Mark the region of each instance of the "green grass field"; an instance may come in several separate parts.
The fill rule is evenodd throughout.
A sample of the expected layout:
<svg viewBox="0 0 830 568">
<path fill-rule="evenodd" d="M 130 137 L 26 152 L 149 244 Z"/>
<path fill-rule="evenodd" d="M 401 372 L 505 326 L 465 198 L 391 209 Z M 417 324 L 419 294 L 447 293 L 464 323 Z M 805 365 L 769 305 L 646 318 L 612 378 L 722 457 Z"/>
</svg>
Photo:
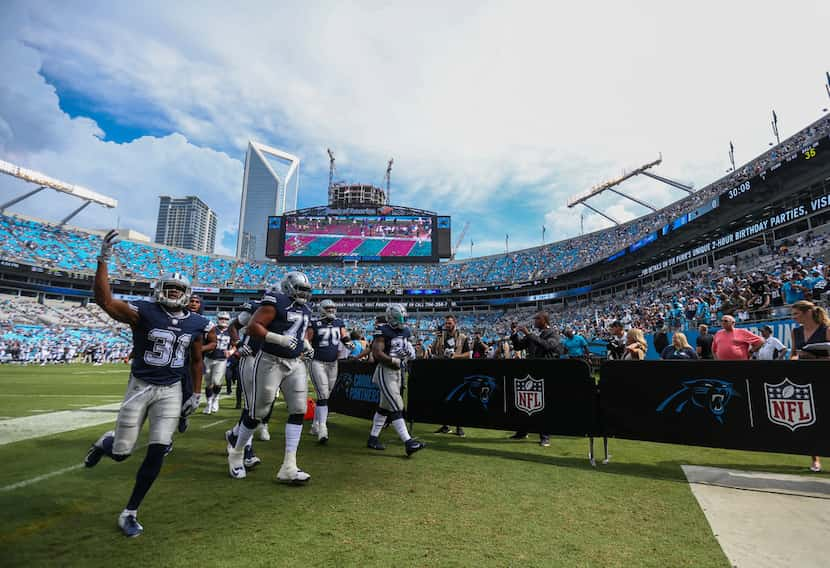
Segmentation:
<svg viewBox="0 0 830 568">
<path fill-rule="evenodd" d="M 434 426 L 416 424 L 415 433 L 430 446 L 408 460 L 391 430 L 384 433 L 388 451 L 380 453 L 364 449 L 369 422 L 338 415 L 330 417 L 330 445 L 321 448 L 304 432 L 298 461 L 313 477 L 306 487 L 281 486 L 272 480 L 282 457 L 284 406 L 278 405 L 272 425 L 272 442 L 255 442 L 263 464 L 241 482 L 228 478 L 223 433 L 239 416 L 228 399 L 217 416 L 195 415 L 187 434 L 177 436 L 175 448 L 138 514 L 146 533 L 137 539 L 124 539 L 114 524 L 128 497 L 143 450 L 122 464 L 104 460 L 92 471 L 77 467 L 91 442 L 109 426 L 104 425 L 0 446 L 0 558 L 3 566 L 102 566 L 107 565 L 206 566 L 729 566 L 680 470 L 681 463 L 793 473 L 805 472 L 806 457 L 696 448 L 611 440 L 612 464 L 591 468 L 586 458 L 587 440 L 554 437 L 550 448 L 541 448 L 534 440 L 508 441 L 505 432 L 469 429 L 467 438 L 433 435 Z M 75 367 L 0 367 L 0 417 L 14 417 L 118 402 L 127 381 L 127 366 Z M 68 471 L 21 486 L 31 479 L 64 469 Z"/>
</svg>

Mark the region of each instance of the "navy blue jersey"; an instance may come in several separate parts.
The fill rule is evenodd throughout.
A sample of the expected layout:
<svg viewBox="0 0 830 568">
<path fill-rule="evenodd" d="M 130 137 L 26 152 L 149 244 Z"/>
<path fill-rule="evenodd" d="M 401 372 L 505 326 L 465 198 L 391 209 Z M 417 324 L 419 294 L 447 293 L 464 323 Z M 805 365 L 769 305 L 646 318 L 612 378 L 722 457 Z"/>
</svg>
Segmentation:
<svg viewBox="0 0 830 568">
<path fill-rule="evenodd" d="M 211 359 L 226 359 L 225 353 L 230 347 L 231 338 L 229 328 L 221 329 L 216 327 L 217 344 L 215 349 L 207 353 L 206 356 Z"/>
<path fill-rule="evenodd" d="M 399 329 L 392 328 L 389 324 L 381 324 L 375 331 L 374 339 L 384 338 L 384 353 L 390 356 L 396 357 L 395 353 L 404 349 L 406 341 L 412 336 L 409 328 L 405 326 Z"/>
<path fill-rule="evenodd" d="M 262 338 L 255 338 L 250 336 L 247 332 L 247 325 L 240 327 L 239 332 L 240 344 L 250 347 L 252 354 L 257 354 L 263 342 Z M 241 313 L 246 313 L 250 316 L 252 316 L 260 306 L 260 302 L 250 302 L 251 307 L 250 310 L 243 309 Z M 237 322 L 239 320 L 237 315 Z"/>
<path fill-rule="evenodd" d="M 273 320 L 267 327 L 268 331 L 297 338 L 297 346 L 293 349 L 262 341 L 261 349 L 265 352 L 283 358 L 294 358 L 299 357 L 303 350 L 303 342 L 312 312 L 307 305 L 296 303 L 287 295 L 274 291 L 267 291 L 260 304 L 264 306 L 271 306 L 275 308 L 276 314 Z"/>
<path fill-rule="evenodd" d="M 314 359 L 319 361 L 330 362 L 337 360 L 338 352 L 341 341 L 341 328 L 345 327 L 344 322 L 338 318 L 331 320 L 320 319 L 311 321 L 310 326 L 313 331 L 311 343 L 314 350 Z"/>
<path fill-rule="evenodd" d="M 174 384 L 189 376 L 190 346 L 194 339 L 211 330 L 214 324 L 199 314 L 184 311 L 181 315 L 174 315 L 156 302 L 144 301 L 135 301 L 128 304 L 139 316 L 139 320 L 133 329 L 134 357 L 132 363 L 132 374 L 148 383 L 164 385 Z"/>
</svg>

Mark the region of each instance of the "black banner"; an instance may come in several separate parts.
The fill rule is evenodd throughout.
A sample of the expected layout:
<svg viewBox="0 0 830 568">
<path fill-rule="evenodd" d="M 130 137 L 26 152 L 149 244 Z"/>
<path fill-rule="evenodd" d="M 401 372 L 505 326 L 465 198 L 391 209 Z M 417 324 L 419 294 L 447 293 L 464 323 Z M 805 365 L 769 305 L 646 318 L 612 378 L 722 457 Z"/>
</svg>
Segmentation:
<svg viewBox="0 0 830 568">
<path fill-rule="evenodd" d="M 328 400 L 330 411 L 355 417 L 371 419 L 377 407 L 380 392 L 377 385 L 372 383 L 372 376 L 376 365 L 366 362 L 351 360 L 341 360 L 338 365 L 338 378 Z"/>
<path fill-rule="evenodd" d="M 415 360 L 411 366 L 409 383 L 408 416 L 412 421 L 440 424 L 582 436 L 596 431 L 596 388 L 586 363 L 575 360 L 433 360 Z"/>
<path fill-rule="evenodd" d="M 815 455 L 830 455 L 830 363 L 826 361 L 612 361 L 603 363 L 599 385 L 602 426 L 607 435 L 630 439 L 724 448 Z"/>
</svg>

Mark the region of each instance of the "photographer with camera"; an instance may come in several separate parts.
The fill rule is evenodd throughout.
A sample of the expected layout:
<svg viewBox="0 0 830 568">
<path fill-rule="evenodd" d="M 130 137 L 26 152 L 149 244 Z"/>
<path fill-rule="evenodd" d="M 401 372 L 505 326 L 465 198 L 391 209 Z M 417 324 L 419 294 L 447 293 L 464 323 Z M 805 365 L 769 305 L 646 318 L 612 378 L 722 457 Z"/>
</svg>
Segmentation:
<svg viewBox="0 0 830 568">
<path fill-rule="evenodd" d="M 470 343 L 468 337 L 457 329 L 457 321 L 454 315 L 446 315 L 443 327 L 439 329 L 435 341 L 430 348 L 432 357 L 442 359 L 470 359 L 472 354 Z M 450 427 L 447 425 L 443 425 L 434 433 L 450 434 Z M 456 426 L 456 430 L 455 434 L 460 437 L 465 437 L 465 432 L 461 426 Z"/>
<path fill-rule="evenodd" d="M 511 322 L 511 342 L 515 350 L 525 350 L 525 359 L 557 359 L 565 353 L 557 330 L 551 329 L 549 315 L 546 311 L 539 311 L 533 317 L 533 333 L 524 325 L 519 325 L 515 322 Z M 550 444 L 550 435 L 540 432 L 540 445 L 547 448 Z M 510 439 L 519 440 L 527 438 L 528 432 L 516 432 Z"/>
</svg>

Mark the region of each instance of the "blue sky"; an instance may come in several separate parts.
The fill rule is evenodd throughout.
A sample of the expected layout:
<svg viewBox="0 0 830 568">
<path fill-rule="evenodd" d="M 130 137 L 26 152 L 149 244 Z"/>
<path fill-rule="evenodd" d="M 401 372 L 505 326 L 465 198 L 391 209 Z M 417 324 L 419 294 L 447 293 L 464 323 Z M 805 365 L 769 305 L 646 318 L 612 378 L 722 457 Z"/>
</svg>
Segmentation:
<svg viewBox="0 0 830 568">
<path fill-rule="evenodd" d="M 663 153 L 662 174 L 702 186 L 725 172 L 729 140 L 734 140 L 739 162 L 763 152 L 771 138 L 768 113 L 775 107 L 785 136 L 818 118 L 828 103 L 823 87 L 827 48 L 825 23 L 830 15 L 827 3 L 702 2 L 689 9 L 658 2 L 597 2 L 585 7 L 538 2 L 516 4 L 475 2 L 273 4 L 250 2 L 235 7 L 219 1 L 199 4 L 148 2 L 137 5 L 91 1 L 81 10 L 65 2 L 5 2 L 0 36 L 0 157 L 119 198 L 117 211 L 88 208 L 76 222 L 93 229 L 119 224 L 153 235 L 159 194 L 200 195 L 219 215 L 220 252 L 234 250 L 245 145 L 252 138 L 301 156 L 300 207 L 324 203 L 327 180 L 327 146 L 336 152 L 339 178 L 381 184 L 387 159 L 394 156 L 393 201 L 452 214 L 455 232 L 468 221 L 472 225 L 458 256 L 468 256 L 470 238 L 476 255 L 503 252 L 506 232 L 513 248 L 539 244 L 543 224 L 549 241 L 580 233 L 580 212 L 563 206 L 569 196 Z M 17 211 L 55 220 L 73 206 L 65 197 L 55 195 L 20 206 Z M 682 196 L 649 180 L 634 180 L 624 188 L 660 205 Z M 645 213 L 641 207 L 607 198 L 597 202 L 622 220 Z M 26 187 L 10 178 L 0 178 L 0 198 L 24 192 Z M 604 219 L 588 213 L 583 220 L 586 231 L 608 226 Z"/>
</svg>

